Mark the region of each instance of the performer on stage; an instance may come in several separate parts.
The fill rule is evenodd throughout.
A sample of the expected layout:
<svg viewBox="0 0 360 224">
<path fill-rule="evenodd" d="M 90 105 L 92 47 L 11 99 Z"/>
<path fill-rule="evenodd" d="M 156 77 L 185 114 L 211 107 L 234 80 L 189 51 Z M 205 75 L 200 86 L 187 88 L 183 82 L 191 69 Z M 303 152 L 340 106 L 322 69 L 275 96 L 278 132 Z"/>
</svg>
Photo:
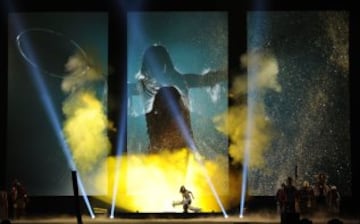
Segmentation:
<svg viewBox="0 0 360 224">
<path fill-rule="evenodd" d="M 284 213 L 284 209 L 286 198 L 285 191 L 285 187 L 286 187 L 285 183 L 282 183 L 280 188 L 277 191 L 275 196 L 277 207 L 277 213 L 281 215 L 282 214 Z"/>
<path fill-rule="evenodd" d="M 178 205 L 183 205 L 183 211 L 184 213 L 188 213 L 188 210 L 190 210 L 194 212 L 200 212 L 201 210 L 202 209 L 191 206 L 192 200 L 194 197 L 193 193 L 187 189 L 183 186 L 181 186 L 180 189 L 180 193 L 181 193 L 183 198 L 181 201 L 177 201 L 173 202 L 173 207 L 177 206 Z"/>
<path fill-rule="evenodd" d="M 25 188 L 21 183 L 19 180 L 15 179 L 11 188 L 11 193 L 10 191 L 12 205 L 13 207 L 13 215 L 14 219 L 17 219 L 22 217 L 25 216 L 27 204 L 29 200 L 26 189 Z"/>
</svg>

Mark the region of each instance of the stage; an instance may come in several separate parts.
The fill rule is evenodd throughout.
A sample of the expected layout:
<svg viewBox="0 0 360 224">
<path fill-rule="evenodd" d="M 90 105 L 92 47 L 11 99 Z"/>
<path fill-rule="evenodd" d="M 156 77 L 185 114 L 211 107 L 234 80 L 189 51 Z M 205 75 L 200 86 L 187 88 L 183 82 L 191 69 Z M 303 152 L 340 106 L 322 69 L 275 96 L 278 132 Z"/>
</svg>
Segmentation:
<svg viewBox="0 0 360 224">
<path fill-rule="evenodd" d="M 260 213 L 244 215 L 241 219 L 239 215 L 231 214 L 226 218 L 221 214 L 217 213 L 216 214 L 206 213 L 190 213 L 186 214 L 182 213 L 136 213 L 118 214 L 111 220 L 106 214 L 99 215 L 93 219 L 84 214 L 81 218 L 82 223 L 120 223 L 124 224 L 139 223 L 172 223 L 176 224 L 187 223 L 211 223 L 215 224 L 220 223 L 266 223 L 271 224 L 280 223 L 280 216 L 275 213 L 258 212 Z M 12 223 L 17 223 L 22 224 L 29 223 L 33 224 L 42 223 L 54 224 L 71 223 L 78 223 L 77 216 L 63 215 L 51 216 L 45 215 L 43 216 L 32 216 L 14 220 L 10 219 Z M 318 214 L 311 217 L 300 217 L 300 220 L 306 218 L 310 220 L 315 224 L 327 224 L 329 220 L 334 219 L 340 220 L 345 224 L 360 224 L 360 219 L 352 216 L 335 216 Z"/>
<path fill-rule="evenodd" d="M 103 217 L 99 218 L 93 219 L 87 217 L 82 219 L 83 223 L 126 223 L 124 224 L 131 223 L 280 223 L 280 219 L 272 219 L 274 220 L 266 219 L 255 219 L 251 220 L 246 218 L 242 219 L 235 217 L 224 218 L 222 217 L 203 218 L 189 219 L 161 219 L 157 218 L 149 219 L 131 219 L 117 218 L 111 219 Z M 12 223 L 29 223 L 33 224 L 42 223 L 52 223 L 56 224 L 67 223 L 77 223 L 76 218 L 65 217 L 61 217 L 57 218 L 56 217 L 52 218 L 38 218 L 30 219 L 12 220 Z M 325 222 L 318 222 L 321 223 L 327 223 Z M 354 223 L 356 222 L 351 222 Z"/>
<path fill-rule="evenodd" d="M 116 209 L 114 213 L 114 219 L 109 218 L 110 212 L 110 206 L 97 200 L 90 198 L 93 205 L 93 209 L 95 216 L 94 220 L 91 218 L 83 202 L 80 203 L 80 211 L 82 223 L 138 223 L 224 223 L 267 223 L 269 224 L 280 223 L 280 215 L 278 214 L 272 197 L 255 197 L 247 203 L 247 207 L 244 210 L 244 214 L 243 218 L 239 218 L 239 208 L 228 209 L 226 212 L 229 217 L 225 218 L 222 212 L 218 212 L 182 213 L 182 210 L 166 212 L 128 212 Z M 24 217 L 19 219 L 13 219 L 11 210 L 8 214 L 12 223 L 27 224 L 31 224 L 44 223 L 51 224 L 72 223 L 77 224 L 78 220 L 73 197 L 31 197 L 31 203 Z M 339 214 L 320 213 L 318 212 L 308 216 L 300 215 L 300 220 L 306 218 L 310 220 L 315 224 L 325 224 L 332 219 L 340 219 L 343 223 L 354 224 L 360 224 L 360 214 L 358 208 L 352 199 L 344 197 L 341 209 Z"/>
</svg>

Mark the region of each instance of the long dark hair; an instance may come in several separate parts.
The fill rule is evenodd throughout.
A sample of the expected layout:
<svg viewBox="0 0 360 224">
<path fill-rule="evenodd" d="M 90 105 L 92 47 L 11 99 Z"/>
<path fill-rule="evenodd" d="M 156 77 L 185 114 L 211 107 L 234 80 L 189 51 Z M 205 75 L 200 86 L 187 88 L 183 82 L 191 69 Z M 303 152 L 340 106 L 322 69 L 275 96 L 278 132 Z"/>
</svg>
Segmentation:
<svg viewBox="0 0 360 224">
<path fill-rule="evenodd" d="M 174 66 L 169 54 L 167 50 L 164 46 L 160 45 L 153 45 L 146 49 L 146 50 L 143 56 L 143 59 L 141 69 L 141 73 L 144 75 L 151 76 L 156 79 L 162 77 L 158 77 L 171 70 L 174 70 Z"/>
</svg>

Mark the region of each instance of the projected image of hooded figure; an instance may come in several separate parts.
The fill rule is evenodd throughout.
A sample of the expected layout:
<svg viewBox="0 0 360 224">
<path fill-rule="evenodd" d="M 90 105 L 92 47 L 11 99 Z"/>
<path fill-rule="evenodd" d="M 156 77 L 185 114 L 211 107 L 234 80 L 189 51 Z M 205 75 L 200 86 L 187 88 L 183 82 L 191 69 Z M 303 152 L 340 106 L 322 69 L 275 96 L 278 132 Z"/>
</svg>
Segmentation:
<svg viewBox="0 0 360 224">
<path fill-rule="evenodd" d="M 136 75 L 137 83 L 129 86 L 129 90 L 131 95 L 141 94 L 144 101 L 148 136 L 149 136 L 149 152 L 158 152 L 164 149 L 173 150 L 181 148 L 189 147 L 189 138 L 193 139 L 193 135 L 191 126 L 189 106 L 189 88 L 215 85 L 217 83 L 226 79 L 226 72 L 212 71 L 207 72 L 204 74 L 181 74 L 175 67 L 166 48 L 160 45 L 152 45 L 144 52 L 141 68 L 138 74 Z"/>
</svg>

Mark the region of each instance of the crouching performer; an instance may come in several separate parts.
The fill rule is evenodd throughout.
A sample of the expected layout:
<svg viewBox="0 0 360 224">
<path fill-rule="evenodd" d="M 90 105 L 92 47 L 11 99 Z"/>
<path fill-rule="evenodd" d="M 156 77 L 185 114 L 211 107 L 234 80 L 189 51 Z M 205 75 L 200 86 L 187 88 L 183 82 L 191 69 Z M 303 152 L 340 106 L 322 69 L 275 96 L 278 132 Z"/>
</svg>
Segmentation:
<svg viewBox="0 0 360 224">
<path fill-rule="evenodd" d="M 189 210 L 195 212 L 200 212 L 201 210 L 202 209 L 191 206 L 192 200 L 194 197 L 191 191 L 190 191 L 183 186 L 180 187 L 180 192 L 182 195 L 182 200 L 180 201 L 174 201 L 172 205 L 174 207 L 178 205 L 183 205 L 183 211 L 184 213 L 188 213 Z"/>
</svg>

